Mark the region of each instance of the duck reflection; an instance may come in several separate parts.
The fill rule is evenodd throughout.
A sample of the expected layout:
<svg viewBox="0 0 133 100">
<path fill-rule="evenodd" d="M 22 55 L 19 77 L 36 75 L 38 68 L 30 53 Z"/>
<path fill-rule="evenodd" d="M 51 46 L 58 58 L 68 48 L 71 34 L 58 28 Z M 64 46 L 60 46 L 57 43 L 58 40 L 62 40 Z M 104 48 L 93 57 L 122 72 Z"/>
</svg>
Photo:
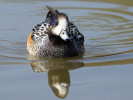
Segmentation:
<svg viewBox="0 0 133 100">
<path fill-rule="evenodd" d="M 63 70 L 61 69 L 57 70 L 50 70 L 48 73 L 48 81 L 49 85 L 53 91 L 56 96 L 60 98 L 65 98 L 67 95 L 69 90 L 70 84 L 70 76 L 68 70 L 64 69 Z"/>
<path fill-rule="evenodd" d="M 42 60 L 38 59 L 40 60 L 36 59 L 36 61 L 34 58 L 34 61 L 31 61 L 30 64 L 32 68 L 35 72 L 48 72 L 48 82 L 50 87 L 55 95 L 59 98 L 65 98 L 67 95 L 69 90 L 70 84 L 70 79 L 69 70 L 73 70 L 84 66 L 84 63 L 80 62 L 77 62 L 71 61 L 71 63 L 69 59 L 58 59 L 52 58 L 50 59 L 40 59 Z"/>
</svg>

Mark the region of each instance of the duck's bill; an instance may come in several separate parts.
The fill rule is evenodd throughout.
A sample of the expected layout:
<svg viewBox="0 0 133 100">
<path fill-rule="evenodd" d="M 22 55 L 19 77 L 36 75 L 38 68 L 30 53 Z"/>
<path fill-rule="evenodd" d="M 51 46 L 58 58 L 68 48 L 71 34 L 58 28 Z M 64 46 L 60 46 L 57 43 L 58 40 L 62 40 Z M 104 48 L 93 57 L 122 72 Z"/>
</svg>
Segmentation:
<svg viewBox="0 0 133 100">
<path fill-rule="evenodd" d="M 67 41 L 71 39 L 72 39 L 70 35 L 68 34 L 69 32 L 65 30 L 62 30 L 60 34 L 61 39 L 65 40 L 63 41 Z"/>
</svg>

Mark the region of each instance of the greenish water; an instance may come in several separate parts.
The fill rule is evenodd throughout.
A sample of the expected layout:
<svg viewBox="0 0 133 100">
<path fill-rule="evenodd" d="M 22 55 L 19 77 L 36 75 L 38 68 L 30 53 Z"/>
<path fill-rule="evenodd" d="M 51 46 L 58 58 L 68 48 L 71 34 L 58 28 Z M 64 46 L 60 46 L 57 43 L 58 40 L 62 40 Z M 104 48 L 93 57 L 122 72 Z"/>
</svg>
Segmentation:
<svg viewBox="0 0 133 100">
<path fill-rule="evenodd" d="M 51 1 L 41 0 L 0 0 L 0 100 L 58 100 L 63 97 L 66 100 L 133 100 L 133 77 L 132 79 L 133 73 L 133 1 L 131 0 L 89 0 L 71 0 L 67 1 L 63 0 L 55 0 Z M 26 44 L 27 39 L 33 27 L 37 24 L 42 22 L 45 18 L 48 11 L 45 6 L 47 5 L 51 6 L 62 12 L 66 13 L 71 21 L 75 23 L 79 30 L 85 37 L 85 53 L 83 57 L 77 57 L 62 59 L 38 59 L 27 55 Z"/>
</svg>

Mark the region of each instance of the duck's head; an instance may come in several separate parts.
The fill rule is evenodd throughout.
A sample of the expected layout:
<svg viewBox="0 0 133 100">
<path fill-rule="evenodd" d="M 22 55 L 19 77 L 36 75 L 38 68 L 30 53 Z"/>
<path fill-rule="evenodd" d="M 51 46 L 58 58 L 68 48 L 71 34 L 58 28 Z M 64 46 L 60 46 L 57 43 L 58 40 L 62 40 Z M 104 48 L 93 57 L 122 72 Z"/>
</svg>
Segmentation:
<svg viewBox="0 0 133 100">
<path fill-rule="evenodd" d="M 50 7 L 48 6 L 46 7 L 50 10 L 47 16 L 48 19 L 49 17 L 50 23 L 49 31 L 50 35 L 54 35 L 61 38 L 62 40 L 67 41 L 72 39 L 72 35 L 70 34 L 68 24 L 69 24 L 69 20 L 66 14 L 62 13 L 60 13 L 56 10 L 54 10 Z"/>
</svg>

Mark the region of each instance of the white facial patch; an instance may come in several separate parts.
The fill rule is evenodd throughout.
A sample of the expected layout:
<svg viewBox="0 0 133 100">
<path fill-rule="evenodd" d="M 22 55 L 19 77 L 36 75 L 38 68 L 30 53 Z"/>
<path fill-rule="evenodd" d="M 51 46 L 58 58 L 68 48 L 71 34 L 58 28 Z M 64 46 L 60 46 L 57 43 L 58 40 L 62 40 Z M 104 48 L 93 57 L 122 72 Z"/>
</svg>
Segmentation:
<svg viewBox="0 0 133 100">
<path fill-rule="evenodd" d="M 58 37 L 59 35 L 62 39 L 66 41 L 68 39 L 70 39 L 68 33 L 68 21 L 64 18 L 60 18 L 58 22 L 58 27 L 57 25 L 54 29 L 53 27 L 52 33 L 57 35 Z"/>
<path fill-rule="evenodd" d="M 55 27 L 52 31 L 54 34 L 59 35 L 62 30 L 66 30 L 66 29 L 68 25 L 68 23 L 66 19 L 64 18 L 61 19 L 61 17 L 58 22 L 58 26 Z"/>
<path fill-rule="evenodd" d="M 67 20 L 63 18 L 64 19 L 59 19 L 59 26 L 61 26 L 62 30 L 66 30 L 68 26 L 68 21 Z"/>
</svg>

